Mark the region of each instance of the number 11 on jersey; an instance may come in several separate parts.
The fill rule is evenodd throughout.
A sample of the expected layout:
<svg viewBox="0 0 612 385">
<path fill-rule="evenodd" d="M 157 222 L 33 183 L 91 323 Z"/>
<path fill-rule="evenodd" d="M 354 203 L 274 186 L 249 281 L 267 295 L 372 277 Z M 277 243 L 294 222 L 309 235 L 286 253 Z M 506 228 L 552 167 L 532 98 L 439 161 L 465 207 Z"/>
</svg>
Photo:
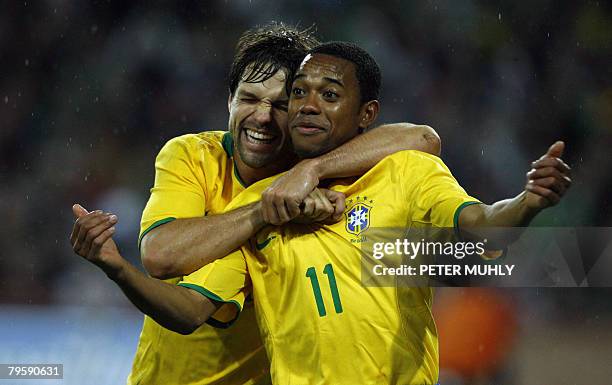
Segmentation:
<svg viewBox="0 0 612 385">
<path fill-rule="evenodd" d="M 306 272 L 306 277 L 310 278 L 312 287 L 318 312 L 320 317 L 326 316 L 326 311 L 316 271 L 314 267 L 309 267 Z M 333 269 L 332 264 L 326 264 L 322 272 L 327 276 L 334 306 L 336 313 L 342 313 L 343 310 Z"/>
</svg>

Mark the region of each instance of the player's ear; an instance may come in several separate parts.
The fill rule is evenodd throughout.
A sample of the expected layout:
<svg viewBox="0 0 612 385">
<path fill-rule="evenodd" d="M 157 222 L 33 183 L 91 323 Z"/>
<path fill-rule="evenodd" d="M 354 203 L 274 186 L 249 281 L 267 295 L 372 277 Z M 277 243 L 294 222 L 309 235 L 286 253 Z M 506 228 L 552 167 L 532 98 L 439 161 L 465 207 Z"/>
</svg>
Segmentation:
<svg viewBox="0 0 612 385">
<path fill-rule="evenodd" d="M 360 116 L 359 127 L 362 132 L 370 126 L 377 118 L 379 112 L 380 106 L 378 100 L 371 100 L 361 106 L 360 111 Z"/>
<path fill-rule="evenodd" d="M 231 106 L 231 102 L 233 97 L 234 96 L 230 93 L 228 97 L 228 101 L 227 104 L 228 108 L 228 112 L 230 112 Z"/>
</svg>

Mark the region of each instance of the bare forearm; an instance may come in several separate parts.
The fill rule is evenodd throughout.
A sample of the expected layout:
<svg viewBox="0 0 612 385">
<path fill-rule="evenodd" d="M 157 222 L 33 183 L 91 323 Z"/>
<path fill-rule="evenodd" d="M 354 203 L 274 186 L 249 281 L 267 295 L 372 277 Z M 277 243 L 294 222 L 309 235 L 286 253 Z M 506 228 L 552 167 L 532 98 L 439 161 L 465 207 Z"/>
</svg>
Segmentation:
<svg viewBox="0 0 612 385">
<path fill-rule="evenodd" d="M 163 327 L 182 334 L 189 334 L 205 322 L 216 309 L 216 305 L 201 295 L 189 289 L 167 283 L 147 276 L 124 259 L 118 266 L 109 267 L 107 266 L 101 267 L 106 273 L 121 289 L 129 300 L 141 311 L 152 318 Z"/>
<path fill-rule="evenodd" d="M 537 214 L 540 211 L 529 207 L 525 204 L 526 192 L 523 192 L 515 197 L 499 201 L 491 205 L 472 205 L 463 209 L 459 218 L 459 227 L 463 236 L 467 238 L 486 238 L 498 247 L 504 247 L 518 239 L 522 232 L 522 228 L 526 227 Z"/>
<path fill-rule="evenodd" d="M 260 203 L 258 202 L 221 215 L 213 215 L 196 218 L 178 219 L 152 230 L 144 238 L 141 245 L 141 252 L 144 266 L 151 275 L 157 278 L 164 279 L 188 274 L 209 263 L 228 254 L 243 244 L 252 236 L 265 225 L 261 214 Z"/>
<path fill-rule="evenodd" d="M 315 159 L 305 160 L 314 164 L 318 171 L 320 179 L 335 178 L 361 175 L 366 172 L 387 156 L 402 150 L 418 150 L 436 155 L 440 155 L 440 139 L 432 127 L 416 125 L 408 123 L 385 124 L 357 136 L 343 145 Z"/>
<path fill-rule="evenodd" d="M 81 257 L 103 270 L 110 279 L 116 282 L 131 302 L 143 312 L 153 318 L 159 323 L 169 329 L 182 333 L 188 333 L 193 331 L 207 319 L 216 310 L 216 305 L 201 295 L 188 289 L 172 285 L 147 276 L 138 270 L 122 257 L 112 237 L 118 217 L 109 213 L 104 213 L 100 210 L 89 212 L 79 204 L 75 204 L 72 209 L 76 219 L 70 239 L 74 252 Z"/>
</svg>

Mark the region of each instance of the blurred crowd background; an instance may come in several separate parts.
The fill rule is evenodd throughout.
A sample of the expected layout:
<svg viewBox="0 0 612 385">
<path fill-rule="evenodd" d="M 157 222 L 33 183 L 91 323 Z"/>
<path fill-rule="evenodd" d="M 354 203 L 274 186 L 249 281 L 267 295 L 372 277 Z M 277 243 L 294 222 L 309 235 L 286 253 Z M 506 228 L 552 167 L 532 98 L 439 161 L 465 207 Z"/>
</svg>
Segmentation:
<svg viewBox="0 0 612 385">
<path fill-rule="evenodd" d="M 522 2 L 450 1 L 218 1 L 146 2 L 42 0 L 3 3 L 0 7 L 0 300 L 2 333 L 9 334 L 29 323 L 10 317 L 22 311 L 52 312 L 76 306 L 96 306 L 102 318 L 104 308 L 132 309 L 103 274 L 73 255 L 68 240 L 72 224 L 71 204 L 78 202 L 90 210 L 99 208 L 117 213 L 120 219 L 116 238 L 125 256 L 139 264 L 137 241 L 139 219 L 153 181 L 155 155 L 167 140 L 183 133 L 227 129 L 227 76 L 236 40 L 245 29 L 274 20 L 307 27 L 314 25 L 320 40 L 350 40 L 363 46 L 378 60 L 383 73 L 381 122 L 408 121 L 432 125 L 442 137 L 444 160 L 467 191 L 488 203 L 520 192 L 531 161 L 541 156 L 556 139 L 567 142 L 566 161 L 573 166 L 574 185 L 562 203 L 537 218 L 538 225 L 565 226 L 609 226 L 612 221 L 612 4 L 602 1 L 561 2 L 545 0 Z M 609 289 L 521 289 L 495 291 L 495 300 L 477 290 L 441 289 L 440 304 L 457 297 L 478 309 L 493 309 L 504 335 L 490 337 L 492 341 L 503 341 L 493 364 L 473 373 L 443 355 L 446 384 L 493 383 L 584 383 L 603 378 L 612 355 L 612 312 Z M 481 333 L 468 312 L 456 312 L 466 323 L 465 329 Z M 128 343 L 127 362 L 131 359 L 139 324 Z M 479 342 L 478 353 L 492 357 L 486 342 Z M 566 368 L 579 364 L 582 377 Z M 12 357 L 0 346 L 0 358 Z"/>
</svg>

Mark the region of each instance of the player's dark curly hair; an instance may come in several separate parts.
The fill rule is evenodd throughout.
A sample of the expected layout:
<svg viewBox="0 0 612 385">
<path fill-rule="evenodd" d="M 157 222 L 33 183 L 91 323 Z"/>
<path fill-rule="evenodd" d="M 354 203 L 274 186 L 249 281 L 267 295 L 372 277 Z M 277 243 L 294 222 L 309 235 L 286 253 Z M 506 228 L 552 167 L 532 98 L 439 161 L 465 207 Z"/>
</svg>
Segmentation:
<svg viewBox="0 0 612 385">
<path fill-rule="evenodd" d="M 237 44 L 233 62 L 231 66 L 229 77 L 229 91 L 233 95 L 240 81 L 252 83 L 263 82 L 270 78 L 280 69 L 285 70 L 288 78 L 296 71 L 307 51 L 313 48 L 319 43 L 313 35 L 313 27 L 301 31 L 296 28 L 280 22 L 272 22 L 263 26 L 258 26 L 248 30 L 242 34 Z"/>
<path fill-rule="evenodd" d="M 311 49 L 308 53 L 313 54 L 318 53 L 338 57 L 353 62 L 356 68 L 356 76 L 359 83 L 360 91 L 360 100 L 362 104 L 369 101 L 378 99 L 380 90 L 381 80 L 381 74 L 379 66 L 373 57 L 365 50 L 353 43 L 338 41 L 323 43 Z"/>
</svg>

